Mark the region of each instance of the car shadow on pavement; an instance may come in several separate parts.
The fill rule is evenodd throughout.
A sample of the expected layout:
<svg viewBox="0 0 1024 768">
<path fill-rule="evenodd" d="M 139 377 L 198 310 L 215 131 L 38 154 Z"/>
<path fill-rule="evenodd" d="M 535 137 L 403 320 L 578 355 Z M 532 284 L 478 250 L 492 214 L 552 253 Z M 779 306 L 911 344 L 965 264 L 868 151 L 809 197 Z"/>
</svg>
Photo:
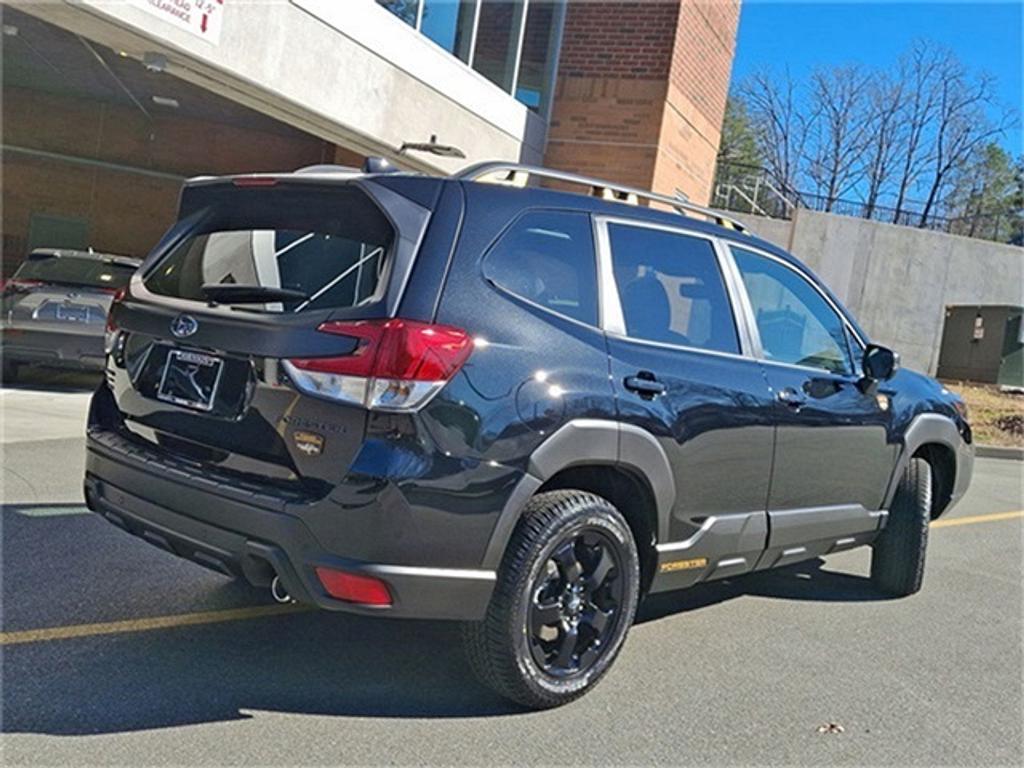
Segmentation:
<svg viewBox="0 0 1024 768">
<path fill-rule="evenodd" d="M 22 367 L 18 373 L 18 377 L 14 382 L 2 382 L 3 389 L 54 393 L 93 392 L 102 379 L 102 372 L 77 371 L 63 371 L 54 369 Z"/>
<path fill-rule="evenodd" d="M 461 653 L 459 629 L 455 623 L 377 619 L 323 612 L 309 612 L 234 622 L 9 646 L 3 649 L 2 732 L 71 735 L 114 733 L 246 719 L 255 711 L 355 717 L 451 718 L 510 714 L 521 711 L 475 681 Z"/>
<path fill-rule="evenodd" d="M 641 623 L 697 609 L 747 595 L 793 600 L 829 602 L 866 602 L 890 599 L 878 591 L 867 577 L 823 569 L 825 561 L 820 557 L 790 566 L 701 584 L 688 589 L 651 595 L 641 605 L 636 622 Z"/>
<path fill-rule="evenodd" d="M 485 688 L 472 676 L 461 650 L 457 623 L 390 620 L 314 611 L 248 620 L 9 646 L 3 652 L 2 731 L 62 735 L 115 733 L 245 719 L 260 711 L 329 716 L 419 718 L 453 718 L 509 715 L 524 711 Z M 881 599 L 866 578 L 822 570 L 823 561 L 817 560 L 784 569 L 652 596 L 641 609 L 637 622 L 648 622 L 745 595 L 760 595 L 797 600 L 860 601 Z"/>
</svg>

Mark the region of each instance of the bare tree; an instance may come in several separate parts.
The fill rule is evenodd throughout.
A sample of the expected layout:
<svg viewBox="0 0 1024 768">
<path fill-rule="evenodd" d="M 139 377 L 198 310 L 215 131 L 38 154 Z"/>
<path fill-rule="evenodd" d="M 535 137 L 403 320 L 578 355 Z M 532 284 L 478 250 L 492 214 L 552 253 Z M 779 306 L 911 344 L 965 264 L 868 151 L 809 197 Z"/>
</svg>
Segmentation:
<svg viewBox="0 0 1024 768">
<path fill-rule="evenodd" d="M 904 79 L 883 74 L 869 84 L 867 96 L 869 133 L 866 139 L 865 162 L 864 218 L 872 219 L 883 193 L 892 184 L 904 147 L 902 140 L 906 132 L 902 118 L 906 83 Z"/>
<path fill-rule="evenodd" d="M 950 54 L 946 51 L 942 51 L 925 41 L 916 41 L 907 55 L 901 58 L 898 75 L 904 94 L 908 97 L 902 108 L 899 120 L 903 125 L 898 174 L 895 208 L 893 219 L 898 224 L 907 202 L 907 196 L 921 175 L 926 160 L 927 136 L 934 119 L 938 103 L 936 83 L 944 61 Z"/>
<path fill-rule="evenodd" d="M 854 187 L 864 177 L 863 160 L 868 144 L 870 121 L 866 98 L 868 79 L 857 67 L 844 67 L 828 71 L 818 70 L 812 74 L 809 106 L 810 134 L 807 149 L 807 173 L 818 189 L 819 195 L 824 198 L 824 211 L 831 211 L 836 201 Z"/>
<path fill-rule="evenodd" d="M 928 169 L 928 194 L 917 225 L 924 228 L 952 174 L 956 169 L 970 160 L 975 151 L 1005 131 L 1012 124 L 1012 115 L 1006 112 L 996 121 L 988 119 L 988 112 L 995 103 L 994 79 L 986 75 L 971 77 L 956 57 L 949 55 L 942 61 L 937 84 L 937 104 L 934 133 Z"/>
<path fill-rule="evenodd" d="M 787 72 L 783 77 L 776 79 L 770 71 L 762 71 L 753 75 L 743 82 L 739 89 L 739 95 L 746 104 L 768 173 L 783 195 L 792 202 L 797 202 L 802 159 L 807 129 L 807 119 L 798 95 L 796 84 Z"/>
</svg>

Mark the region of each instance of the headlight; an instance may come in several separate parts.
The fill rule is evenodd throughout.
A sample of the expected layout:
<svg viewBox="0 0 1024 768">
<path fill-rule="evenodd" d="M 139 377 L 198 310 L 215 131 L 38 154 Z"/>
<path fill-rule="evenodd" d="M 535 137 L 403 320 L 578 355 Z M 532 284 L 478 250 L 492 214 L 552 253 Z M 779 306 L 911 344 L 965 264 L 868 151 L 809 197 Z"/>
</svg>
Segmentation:
<svg viewBox="0 0 1024 768">
<path fill-rule="evenodd" d="M 965 423 L 969 423 L 969 411 L 966 402 L 961 399 L 954 399 L 952 402 L 953 406 Z"/>
</svg>

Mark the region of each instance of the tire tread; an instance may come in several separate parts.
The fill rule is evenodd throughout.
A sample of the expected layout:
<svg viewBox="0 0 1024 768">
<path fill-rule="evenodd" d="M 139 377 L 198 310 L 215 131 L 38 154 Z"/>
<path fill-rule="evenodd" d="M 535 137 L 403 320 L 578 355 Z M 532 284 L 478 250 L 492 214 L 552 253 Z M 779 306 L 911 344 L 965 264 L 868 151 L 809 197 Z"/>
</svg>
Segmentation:
<svg viewBox="0 0 1024 768">
<path fill-rule="evenodd" d="M 871 578 L 876 587 L 884 593 L 895 596 L 908 596 L 920 591 L 923 582 L 929 523 L 931 515 L 932 468 L 924 458 L 914 457 L 909 462 L 898 484 L 886 527 L 874 545 L 871 563 Z"/>
<path fill-rule="evenodd" d="M 568 694 L 544 694 L 529 687 L 523 680 L 508 646 L 508 620 L 528 576 L 528 565 L 536 550 L 560 522 L 583 507 L 603 507 L 604 511 L 618 518 L 628 531 L 628 527 L 615 507 L 602 497 L 584 491 L 569 489 L 541 493 L 533 497 L 528 503 L 508 545 L 499 570 L 497 584 L 483 621 L 463 623 L 461 631 L 465 655 L 478 679 L 506 698 L 533 708 L 548 708 L 564 704 L 577 698 L 590 689 L 592 684 Z"/>
</svg>

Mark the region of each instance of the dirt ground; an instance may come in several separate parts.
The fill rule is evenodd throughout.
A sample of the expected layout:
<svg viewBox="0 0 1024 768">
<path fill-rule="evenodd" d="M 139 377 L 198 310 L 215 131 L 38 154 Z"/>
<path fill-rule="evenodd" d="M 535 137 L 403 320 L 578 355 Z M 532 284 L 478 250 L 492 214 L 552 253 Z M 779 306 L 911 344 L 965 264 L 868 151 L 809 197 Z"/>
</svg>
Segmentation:
<svg viewBox="0 0 1024 768">
<path fill-rule="evenodd" d="M 945 381 L 945 386 L 962 396 L 969 408 L 969 418 L 976 444 L 987 445 L 1024 447 L 1024 394 L 1014 394 L 1003 392 L 996 386 L 957 381 Z"/>
</svg>

